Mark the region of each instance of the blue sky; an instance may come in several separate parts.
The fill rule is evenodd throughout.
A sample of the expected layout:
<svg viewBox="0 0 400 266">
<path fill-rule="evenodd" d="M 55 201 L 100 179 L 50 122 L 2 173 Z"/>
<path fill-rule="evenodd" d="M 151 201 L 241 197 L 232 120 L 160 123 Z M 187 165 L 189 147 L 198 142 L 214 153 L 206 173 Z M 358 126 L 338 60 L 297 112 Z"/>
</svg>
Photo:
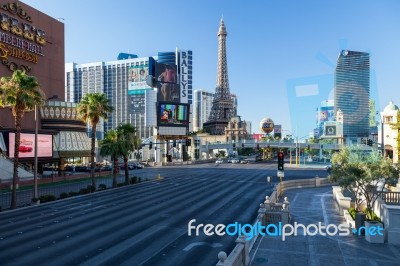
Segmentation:
<svg viewBox="0 0 400 266">
<path fill-rule="evenodd" d="M 128 52 L 143 56 L 156 55 L 158 51 L 174 51 L 176 47 L 193 51 L 193 76 L 194 88 L 215 92 L 218 44 L 217 33 L 221 16 L 223 16 L 228 33 L 227 42 L 227 53 L 230 90 L 238 96 L 239 104 L 238 112 L 244 120 L 252 121 L 254 133 L 260 133 L 259 123 L 263 117 L 271 117 L 276 124 L 282 124 L 283 130 L 288 130 L 300 137 L 307 135 L 315 126 L 315 109 L 319 104 L 319 99 L 326 99 L 333 88 L 333 77 L 337 56 L 341 49 L 370 52 L 372 79 L 371 86 L 372 93 L 377 99 L 377 109 L 382 108 L 391 100 L 400 105 L 400 50 L 400 15 L 400 1 L 341 0 L 333 1 L 311 0 L 258 0 L 240 1 L 218 0 L 187 1 L 181 0 L 157 1 L 117 0 L 113 1 L 77 0 L 22 0 L 27 4 L 55 18 L 63 18 L 65 25 L 65 54 L 66 62 L 84 63 L 115 60 L 119 52 Z M 295 85 L 318 85 L 319 97 L 298 97 L 292 92 Z"/>
</svg>

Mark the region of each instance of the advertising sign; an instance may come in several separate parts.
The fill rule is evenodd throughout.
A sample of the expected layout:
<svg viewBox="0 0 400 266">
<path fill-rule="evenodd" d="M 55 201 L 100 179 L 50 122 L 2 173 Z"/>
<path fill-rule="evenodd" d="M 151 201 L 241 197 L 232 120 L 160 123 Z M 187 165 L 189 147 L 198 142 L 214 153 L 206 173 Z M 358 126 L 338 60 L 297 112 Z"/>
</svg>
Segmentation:
<svg viewBox="0 0 400 266">
<path fill-rule="evenodd" d="M 282 126 L 280 125 L 274 125 L 274 137 L 278 137 L 281 138 L 281 136 Z"/>
<path fill-rule="evenodd" d="M 325 135 L 328 136 L 336 136 L 336 125 L 326 125 L 325 128 Z"/>
<path fill-rule="evenodd" d="M 183 50 L 179 51 L 179 68 L 180 92 L 180 102 L 183 103 L 191 103 L 192 101 L 192 51 L 186 51 Z"/>
<path fill-rule="evenodd" d="M 168 64 L 156 63 L 155 70 L 156 84 L 158 91 L 157 98 L 158 102 L 167 102 L 180 103 L 180 90 L 178 82 L 177 69 L 176 65 Z"/>
<path fill-rule="evenodd" d="M 146 79 L 149 74 L 149 66 L 145 66 L 141 65 L 143 66 L 133 66 L 129 67 L 128 72 L 128 95 L 143 94 L 144 94 L 144 91 L 148 89 L 153 89 L 146 84 Z"/>
<path fill-rule="evenodd" d="M 160 102 L 158 105 L 158 111 L 157 118 L 158 116 L 157 122 L 158 126 L 188 126 L 189 122 L 189 106 L 188 104 L 184 104 L 166 103 Z"/>
<path fill-rule="evenodd" d="M 20 137 L 19 154 L 19 158 L 30 158 L 34 157 L 35 135 L 26 133 L 21 133 Z M 52 139 L 52 135 L 38 134 L 38 149 L 37 153 L 38 157 L 52 157 L 53 155 Z M 16 133 L 9 133 L 9 157 L 14 158 L 15 134 Z"/>
</svg>

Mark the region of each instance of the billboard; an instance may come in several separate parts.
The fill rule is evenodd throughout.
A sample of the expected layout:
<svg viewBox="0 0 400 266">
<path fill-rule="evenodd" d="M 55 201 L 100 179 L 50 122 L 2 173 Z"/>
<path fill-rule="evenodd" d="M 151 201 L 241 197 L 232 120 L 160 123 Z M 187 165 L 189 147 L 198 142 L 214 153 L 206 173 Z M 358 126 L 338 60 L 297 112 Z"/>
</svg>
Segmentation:
<svg viewBox="0 0 400 266">
<path fill-rule="evenodd" d="M 281 134 L 282 130 L 282 126 L 280 125 L 274 125 L 274 137 L 279 137 L 280 139 L 282 135 Z"/>
<path fill-rule="evenodd" d="M 325 135 L 328 136 L 336 136 L 337 134 L 336 125 L 325 125 Z"/>
<path fill-rule="evenodd" d="M 144 94 L 144 91 L 148 89 L 153 89 L 146 84 L 146 79 L 149 74 L 149 68 L 150 67 L 141 65 L 142 66 L 133 66 L 129 67 L 128 72 L 128 95 L 143 94 Z"/>
<path fill-rule="evenodd" d="M 180 88 L 178 82 L 177 69 L 176 65 L 170 64 L 156 63 L 155 70 L 156 84 L 158 91 L 157 98 L 158 102 L 165 102 L 180 103 Z"/>
<path fill-rule="evenodd" d="M 189 124 L 189 106 L 188 104 L 184 104 L 168 103 L 159 102 L 158 104 L 157 113 L 157 124 L 158 126 L 175 127 L 187 127 Z"/>
<path fill-rule="evenodd" d="M 34 157 L 34 150 L 35 146 L 34 142 L 35 138 L 35 134 L 21 133 L 20 137 L 19 154 L 19 158 L 30 158 Z M 53 157 L 53 146 L 52 135 L 38 134 L 38 144 L 37 157 Z M 9 135 L 9 157 L 14 158 L 15 134 L 10 132 Z"/>
<path fill-rule="evenodd" d="M 179 52 L 179 70 L 180 98 L 180 102 L 183 103 L 187 103 L 191 104 L 192 102 L 192 51 L 188 51 L 182 50 L 180 51 Z"/>
</svg>

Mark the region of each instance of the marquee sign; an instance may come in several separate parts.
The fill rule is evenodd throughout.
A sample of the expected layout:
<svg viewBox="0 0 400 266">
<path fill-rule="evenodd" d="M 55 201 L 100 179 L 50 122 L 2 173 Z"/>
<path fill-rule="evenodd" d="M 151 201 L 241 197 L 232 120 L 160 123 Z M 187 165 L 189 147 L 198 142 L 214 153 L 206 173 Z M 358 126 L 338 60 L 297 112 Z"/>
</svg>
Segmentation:
<svg viewBox="0 0 400 266">
<path fill-rule="evenodd" d="M 29 72 L 32 68 L 27 65 L 21 64 L 11 61 L 13 58 L 20 59 L 27 62 L 36 64 L 39 62 L 40 58 L 44 56 L 44 47 L 46 43 L 45 32 L 34 25 L 32 23 L 31 17 L 22 8 L 18 2 L 10 3 L 0 6 L 0 59 L 3 65 L 7 66 L 12 71 L 19 69 Z"/>
</svg>

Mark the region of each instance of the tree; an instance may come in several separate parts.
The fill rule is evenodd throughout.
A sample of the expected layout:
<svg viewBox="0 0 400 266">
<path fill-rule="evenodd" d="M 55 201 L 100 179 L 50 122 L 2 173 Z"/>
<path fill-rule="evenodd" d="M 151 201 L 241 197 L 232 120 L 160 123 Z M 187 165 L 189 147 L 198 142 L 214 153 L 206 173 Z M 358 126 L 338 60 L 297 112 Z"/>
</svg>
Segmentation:
<svg viewBox="0 0 400 266">
<path fill-rule="evenodd" d="M 14 117 L 15 131 L 14 158 L 13 173 L 13 183 L 11 205 L 12 209 L 16 208 L 16 187 L 19 180 L 18 174 L 19 160 L 19 152 L 21 128 L 22 126 L 21 120 L 25 112 L 29 112 L 34 110 L 36 106 L 40 106 L 42 103 L 44 98 L 44 94 L 40 87 L 35 77 L 26 75 L 25 71 L 17 70 L 9 77 L 2 77 L 0 80 L 0 92 L 1 98 L 0 103 L 2 107 L 10 107 Z"/>
<path fill-rule="evenodd" d="M 361 146 L 354 146 L 350 147 L 344 147 L 340 152 L 333 154 L 333 159 L 332 170 L 329 177 L 331 181 L 336 182 L 344 189 L 348 189 L 353 194 L 355 201 L 355 205 L 356 211 L 360 211 L 361 203 L 365 202 L 367 218 L 372 219 L 372 209 L 377 198 L 381 195 L 386 184 L 390 184 L 392 185 L 396 183 L 399 172 L 390 159 L 381 157 L 378 151 L 369 151 L 363 150 Z"/>
<path fill-rule="evenodd" d="M 96 190 L 96 184 L 94 172 L 95 168 L 95 151 L 96 131 L 96 127 L 99 122 L 101 118 L 107 119 L 109 113 L 113 111 L 113 107 L 111 106 L 109 101 L 104 93 L 87 93 L 81 100 L 77 107 L 77 112 L 82 121 L 89 123 L 91 126 L 91 173 L 92 185 Z"/>
<path fill-rule="evenodd" d="M 122 144 L 120 140 L 119 139 L 119 135 L 117 130 L 109 130 L 105 135 L 104 139 L 100 141 L 100 154 L 103 156 L 110 156 L 113 163 L 113 182 L 112 186 L 117 188 L 117 177 L 119 165 L 118 164 L 118 157 L 121 156 Z"/>
<path fill-rule="evenodd" d="M 135 135 L 136 131 L 135 127 L 134 127 L 130 124 L 123 124 L 117 127 L 118 138 L 121 146 L 121 154 L 123 157 L 124 162 L 125 178 L 125 182 L 128 186 L 129 182 L 128 161 L 129 154 L 138 148 L 138 143 L 137 139 L 139 138 Z"/>
</svg>

